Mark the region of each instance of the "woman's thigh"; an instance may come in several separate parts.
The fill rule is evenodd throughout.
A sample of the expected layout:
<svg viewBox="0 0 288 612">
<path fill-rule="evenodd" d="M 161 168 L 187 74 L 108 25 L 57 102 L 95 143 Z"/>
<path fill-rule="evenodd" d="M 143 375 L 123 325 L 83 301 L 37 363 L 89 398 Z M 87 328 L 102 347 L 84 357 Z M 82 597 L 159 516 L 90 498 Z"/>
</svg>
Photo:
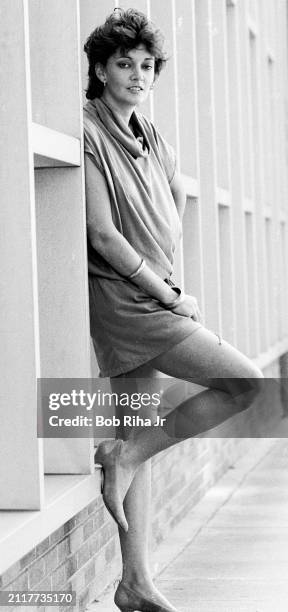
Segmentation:
<svg viewBox="0 0 288 612">
<path fill-rule="evenodd" d="M 223 339 L 220 344 L 216 334 L 204 327 L 201 327 L 186 339 L 142 366 L 125 374 L 126 385 L 131 385 L 131 391 L 146 391 L 154 386 L 158 389 L 159 383 L 155 377 L 161 373 L 170 377 L 195 383 L 214 391 L 222 391 L 221 402 L 229 401 L 229 398 L 235 400 L 235 409 L 246 409 L 254 400 L 263 389 L 263 375 L 250 359 Z M 175 390 L 170 398 L 170 389 L 168 385 L 167 391 L 171 407 L 171 397 L 175 402 L 174 408 L 183 408 L 183 402 L 180 389 Z M 111 380 L 113 390 L 117 391 L 117 378 Z M 215 396 L 214 401 L 216 407 L 219 397 Z M 142 380 L 144 390 L 141 386 L 141 378 L 147 380 Z M 165 392 L 162 398 L 167 397 Z"/>
<path fill-rule="evenodd" d="M 205 327 L 201 327 L 186 339 L 142 366 L 123 374 L 118 378 L 131 379 L 131 383 L 139 392 L 140 378 L 146 379 L 143 383 L 146 387 L 150 378 L 150 385 L 157 385 L 157 379 L 163 375 L 192 382 L 207 388 L 222 390 L 242 401 L 248 394 L 256 395 L 262 390 L 263 384 L 261 372 L 248 357 L 224 340 L 219 343 L 219 337 Z M 117 377 L 111 379 L 112 387 L 117 391 Z"/>
<path fill-rule="evenodd" d="M 204 327 L 197 330 L 190 336 L 167 351 L 158 356 L 149 362 L 150 367 L 159 370 L 167 375 L 181 379 L 197 381 L 205 386 L 209 386 L 218 387 L 215 379 L 219 379 L 219 386 L 222 387 L 220 379 L 228 379 L 239 378 L 246 379 L 263 377 L 261 371 L 255 366 L 251 360 L 237 349 L 223 339 L 220 344 L 217 336 L 211 331 Z"/>
</svg>

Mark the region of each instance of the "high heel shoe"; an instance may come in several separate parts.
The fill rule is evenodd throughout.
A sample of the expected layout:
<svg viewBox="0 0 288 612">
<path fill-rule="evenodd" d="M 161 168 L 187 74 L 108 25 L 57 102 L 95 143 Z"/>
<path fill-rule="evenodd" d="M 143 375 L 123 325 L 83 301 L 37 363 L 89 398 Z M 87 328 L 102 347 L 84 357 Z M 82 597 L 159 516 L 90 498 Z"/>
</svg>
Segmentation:
<svg viewBox="0 0 288 612">
<path fill-rule="evenodd" d="M 119 608 L 121 612 L 178 612 L 176 608 L 168 603 L 167 601 L 167 605 L 160 605 L 145 597 L 134 589 L 128 586 L 121 581 L 115 593 L 114 599 L 115 605 Z"/>
<path fill-rule="evenodd" d="M 103 500 L 107 509 L 113 518 L 124 531 L 128 532 L 128 526 L 123 507 L 123 502 L 119 490 L 119 476 L 117 473 L 117 467 L 123 443 L 122 439 L 113 441 L 103 441 L 98 447 L 94 459 L 96 465 L 98 464 L 102 467 L 101 482 L 101 492 L 103 496 Z"/>
</svg>

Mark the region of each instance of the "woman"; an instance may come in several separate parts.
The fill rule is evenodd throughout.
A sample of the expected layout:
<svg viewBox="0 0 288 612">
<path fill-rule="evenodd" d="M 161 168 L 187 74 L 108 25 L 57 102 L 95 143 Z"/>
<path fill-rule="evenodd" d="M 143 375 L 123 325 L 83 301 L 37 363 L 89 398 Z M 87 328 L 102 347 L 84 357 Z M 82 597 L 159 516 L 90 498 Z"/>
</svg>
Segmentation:
<svg viewBox="0 0 288 612">
<path fill-rule="evenodd" d="M 173 254 L 181 229 L 180 224 L 185 204 L 185 193 L 177 171 L 174 151 L 149 120 L 135 110 L 147 97 L 164 65 L 163 38 L 159 30 L 139 11 L 117 9 L 89 37 L 84 47 L 89 63 L 89 83 L 86 95 L 88 99 L 84 113 L 91 332 L 102 376 L 110 376 L 113 389 L 117 391 L 120 375 L 133 388 L 135 378 L 152 377 L 158 371 L 173 377 L 201 382 L 208 388 L 170 413 L 164 426 L 120 431 L 118 440 L 106 440 L 99 445 L 95 459 L 102 467 L 104 475 L 103 495 L 106 506 L 118 523 L 123 561 L 123 575 L 115 595 L 115 604 L 123 611 L 178 612 L 156 588 L 152 582 L 147 559 L 149 517 L 150 457 L 185 438 L 194 436 L 221 423 L 235 413 L 248 407 L 258 392 L 262 375 L 248 358 L 202 325 L 200 311 L 195 297 L 185 294 L 172 284 Z"/>
</svg>

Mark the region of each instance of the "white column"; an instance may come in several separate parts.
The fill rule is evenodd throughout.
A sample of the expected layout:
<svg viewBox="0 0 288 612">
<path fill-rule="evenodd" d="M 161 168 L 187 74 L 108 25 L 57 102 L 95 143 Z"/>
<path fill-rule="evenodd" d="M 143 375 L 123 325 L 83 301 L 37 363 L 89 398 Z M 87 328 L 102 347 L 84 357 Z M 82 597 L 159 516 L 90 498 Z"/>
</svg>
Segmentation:
<svg viewBox="0 0 288 612">
<path fill-rule="evenodd" d="M 214 93 L 214 73 L 212 35 L 212 16 L 210 0 L 195 0 L 195 23 L 197 66 L 199 137 L 199 148 L 200 190 L 201 194 L 200 201 L 202 228 L 202 244 L 205 312 L 205 325 L 221 334 L 221 291 L 218 223 L 217 187 L 216 166 L 215 117 Z"/>
<path fill-rule="evenodd" d="M 248 8 L 246 8 L 246 24 L 249 49 L 249 75 L 251 91 L 251 129 L 253 148 L 253 156 L 252 163 L 254 195 L 254 209 L 253 213 L 257 232 L 256 238 L 257 242 L 256 246 L 257 250 L 257 275 L 256 279 L 259 309 L 259 342 L 258 349 L 261 352 L 268 350 L 269 344 L 268 292 L 269 288 L 267 279 L 268 275 L 267 266 L 268 262 L 267 253 L 267 247 L 265 239 L 265 227 L 264 210 L 267 186 L 267 179 L 265 176 L 264 155 L 265 137 L 264 129 L 265 123 L 265 100 L 267 93 L 265 90 L 265 81 L 263 73 L 263 59 L 261 62 L 259 27 L 252 22 L 248 12 Z"/>
<path fill-rule="evenodd" d="M 251 76 L 249 67 L 251 54 L 249 32 L 247 24 L 247 14 L 244 2 L 239 4 L 239 36 L 241 52 L 240 70 L 241 80 L 241 97 L 242 119 L 241 133 L 243 157 L 243 195 L 242 208 L 244 216 L 244 226 L 247 282 L 247 298 L 248 318 L 247 325 L 248 337 L 247 352 L 250 357 L 255 357 L 259 351 L 259 306 L 257 286 L 257 227 L 255 215 L 254 161 L 256 154 L 254 147 L 253 117 L 252 108 Z M 254 19 L 255 15 L 253 11 Z"/>
<path fill-rule="evenodd" d="M 83 161 L 82 156 L 77 164 L 63 167 L 46 166 L 35 170 L 35 191 L 37 207 L 38 256 L 41 375 L 46 378 L 90 378 L 90 368 L 88 287 L 84 182 L 83 177 Z M 80 36 L 78 0 L 72 0 L 61 3 L 55 0 L 43 4 L 33 0 L 29 2 L 30 16 L 30 51 L 32 75 L 32 96 L 34 108 L 33 119 L 51 129 L 58 130 L 64 139 L 69 134 L 82 142 L 82 99 L 80 87 Z M 44 445 L 45 473 L 90 473 L 93 469 L 93 441 L 89 439 L 46 439 Z M 42 34 L 39 38 L 39 28 Z"/>
<path fill-rule="evenodd" d="M 27 2 L 19 0 L 13 2 L 2 0 L 0 8 L 0 29 L 2 45 L 2 56 L 0 77 L 1 153 L 1 194 L 0 223 L 1 229 L 0 258 L 2 266 L 0 285 L 1 297 L 1 321 L 0 326 L 1 354 L 1 416 L 0 439 L 1 454 L 0 471 L 0 509 L 39 509 L 43 498 L 42 447 L 38 440 L 36 423 L 37 411 L 36 379 L 40 374 L 37 287 L 35 212 L 33 164 L 33 156 L 30 144 L 30 133 L 31 113 Z"/>
<path fill-rule="evenodd" d="M 242 128 L 241 85 L 241 74 L 240 70 L 241 52 L 239 34 L 239 17 L 240 3 L 232 4 L 227 5 L 227 39 L 228 61 L 229 91 L 229 115 L 230 137 L 231 169 L 231 203 L 233 218 L 234 267 L 235 280 L 236 314 L 236 328 L 237 348 L 248 354 L 249 347 L 248 324 L 247 277 L 247 265 L 245 243 L 245 231 L 243 205 L 244 193 L 243 149 L 241 132 Z"/>
<path fill-rule="evenodd" d="M 221 302 L 222 332 L 225 339 L 233 344 L 236 343 L 235 279 L 234 274 L 234 260 L 232 224 L 233 208 L 231 204 L 231 161 L 229 123 L 228 64 L 226 14 L 226 2 L 212 2 L 212 25 L 213 59 L 215 78 L 214 94 L 215 102 L 216 161 L 217 171 L 217 197 L 219 225 L 220 280 L 221 284 Z"/>
</svg>

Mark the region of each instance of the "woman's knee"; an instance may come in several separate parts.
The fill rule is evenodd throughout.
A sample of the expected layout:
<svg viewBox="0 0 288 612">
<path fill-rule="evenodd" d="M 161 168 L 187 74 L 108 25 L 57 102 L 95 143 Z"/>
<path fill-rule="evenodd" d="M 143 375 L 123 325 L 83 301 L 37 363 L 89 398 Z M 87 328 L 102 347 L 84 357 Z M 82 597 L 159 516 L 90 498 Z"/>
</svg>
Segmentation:
<svg viewBox="0 0 288 612">
<path fill-rule="evenodd" d="M 250 364 L 249 364 L 247 373 L 245 377 L 248 381 L 249 385 L 251 389 L 251 394 L 254 394 L 254 398 L 256 398 L 261 392 L 263 388 L 263 384 L 264 376 L 260 369 L 251 361 L 250 360 Z"/>
<path fill-rule="evenodd" d="M 247 408 L 254 403 L 261 393 L 263 389 L 264 384 L 263 382 L 264 378 L 262 373 L 257 367 L 252 364 L 245 374 L 240 377 L 242 378 L 229 379 L 229 381 L 226 381 L 228 389 L 228 391 L 242 408 Z"/>
<path fill-rule="evenodd" d="M 226 364 L 226 371 L 231 378 L 239 379 L 244 381 L 246 380 L 250 389 L 254 390 L 255 394 L 261 391 L 263 384 L 263 374 L 256 364 L 248 357 L 243 353 L 228 343 L 224 341 L 224 348 L 223 363 Z"/>
<path fill-rule="evenodd" d="M 249 379 L 249 381 L 254 391 L 255 398 L 262 392 L 264 384 L 264 376 L 262 372 L 257 368 L 258 375 L 256 375 L 252 378 Z"/>
</svg>

